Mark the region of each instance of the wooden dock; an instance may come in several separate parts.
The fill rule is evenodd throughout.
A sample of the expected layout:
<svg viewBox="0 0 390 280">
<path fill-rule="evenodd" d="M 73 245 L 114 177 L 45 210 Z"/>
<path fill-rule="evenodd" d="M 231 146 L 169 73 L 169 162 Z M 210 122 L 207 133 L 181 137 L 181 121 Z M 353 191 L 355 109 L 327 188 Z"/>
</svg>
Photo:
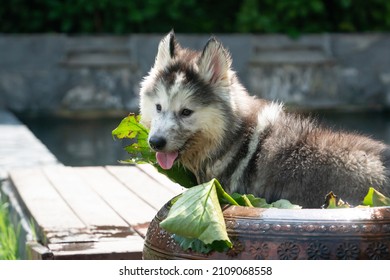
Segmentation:
<svg viewBox="0 0 390 280">
<path fill-rule="evenodd" d="M 30 258 L 35 259 L 142 259 L 143 240 L 149 223 L 161 207 L 170 199 L 184 190 L 180 186 L 171 182 L 164 176 L 155 171 L 153 167 L 147 165 L 133 166 L 77 167 L 68 167 L 60 165 L 16 169 L 9 172 L 9 181 L 14 192 L 28 219 L 33 222 L 36 234 L 36 241 L 27 243 L 27 251 Z"/>
</svg>

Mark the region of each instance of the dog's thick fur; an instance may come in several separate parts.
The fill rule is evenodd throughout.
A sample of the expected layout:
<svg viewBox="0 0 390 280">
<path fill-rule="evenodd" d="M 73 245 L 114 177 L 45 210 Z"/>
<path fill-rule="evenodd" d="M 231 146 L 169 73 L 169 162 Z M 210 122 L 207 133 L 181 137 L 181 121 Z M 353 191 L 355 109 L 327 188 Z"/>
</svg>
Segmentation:
<svg viewBox="0 0 390 280">
<path fill-rule="evenodd" d="M 151 147 L 157 151 L 157 158 L 163 168 L 170 168 L 174 161 L 178 161 L 195 174 L 200 184 L 217 177 L 227 192 L 251 193 L 264 198 L 269 202 L 282 198 L 305 207 L 320 207 L 324 202 L 325 195 L 331 191 L 352 204 L 360 204 L 371 185 L 386 195 L 390 195 L 390 150 L 385 144 L 360 135 L 331 131 L 318 125 L 315 121 L 293 114 L 285 112 L 282 105 L 249 96 L 231 68 L 231 58 L 225 48 L 215 39 L 211 37 L 201 53 L 180 47 L 172 31 L 160 42 L 154 66 L 142 82 L 140 94 L 140 109 L 143 124 L 150 128 L 149 140 Z"/>
</svg>

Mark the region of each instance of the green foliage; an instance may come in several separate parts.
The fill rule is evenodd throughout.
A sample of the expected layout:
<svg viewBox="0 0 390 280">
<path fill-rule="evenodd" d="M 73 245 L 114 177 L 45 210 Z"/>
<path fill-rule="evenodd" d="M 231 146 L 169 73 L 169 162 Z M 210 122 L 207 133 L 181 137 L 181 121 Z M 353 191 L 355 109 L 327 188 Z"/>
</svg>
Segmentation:
<svg viewBox="0 0 390 280">
<path fill-rule="evenodd" d="M 147 141 L 149 130 L 140 123 L 140 115 L 131 114 L 123 119 L 119 125 L 112 132 L 112 136 L 119 139 L 131 139 L 135 142 L 125 148 L 125 149 L 130 155 L 130 159 L 122 162 L 123 163 L 137 164 L 148 163 L 152 165 L 161 173 L 167 176 L 168 178 L 184 187 L 189 188 L 197 184 L 195 176 L 181 165 L 176 162 L 171 169 L 167 170 L 161 168 L 156 161 L 156 153 L 152 150 L 150 148 Z"/>
<path fill-rule="evenodd" d="M 13 260 L 18 259 L 18 238 L 20 230 L 20 226 L 16 228 L 11 222 L 9 218 L 8 204 L 1 200 L 0 201 L 0 260 Z"/>
<path fill-rule="evenodd" d="M 267 203 L 266 199 L 264 198 L 255 197 L 253 194 L 244 194 L 232 193 L 231 197 L 238 205 L 243 206 L 249 207 L 266 208 L 292 209 L 301 209 L 301 206 L 293 204 L 289 201 L 284 199 L 281 199 L 271 203 Z M 231 204 L 235 205 L 235 204 L 222 198 L 221 203 L 227 204 Z"/>
<path fill-rule="evenodd" d="M 183 250 L 189 250 L 189 249 L 195 252 L 197 252 L 205 254 L 209 253 L 213 251 L 223 252 L 232 247 L 228 246 L 228 244 L 230 244 L 223 240 L 217 240 L 215 241 L 211 244 L 206 244 L 201 241 L 201 240 L 194 238 L 195 239 L 187 238 L 183 237 L 176 234 L 172 235 L 174 239 L 179 245 Z"/>
<path fill-rule="evenodd" d="M 356 206 L 357 208 L 368 207 L 373 207 L 390 206 L 390 198 L 385 196 L 381 193 L 372 187 L 370 187 L 367 194 L 364 198 L 361 205 Z M 346 202 L 345 202 L 340 198 L 332 192 L 330 192 L 326 197 L 325 204 L 321 207 L 326 209 L 345 208 L 351 208 L 353 207 Z"/>
<path fill-rule="evenodd" d="M 330 192 L 326 195 L 325 200 L 325 204 L 321 207 L 325 209 L 346 208 L 351 208 L 351 206 L 346 202 L 345 202 L 332 192 Z"/>
<path fill-rule="evenodd" d="M 13 33 L 57 32 L 62 33 L 112 33 L 116 34 L 166 32 L 174 28 L 176 32 L 195 33 L 231 33 L 240 32 L 263 33 L 281 33 L 296 35 L 303 33 L 328 32 L 390 31 L 390 0 L 282 0 L 278 1 L 268 0 L 246 0 L 242 1 L 230 0 L 219 1 L 189 0 L 76 0 L 69 1 L 59 0 L 7 0 L 0 5 L 0 32 Z"/>
<path fill-rule="evenodd" d="M 207 183 L 199 185 L 189 189 L 181 195 L 179 199 L 173 204 L 166 219 L 161 222 L 160 226 L 169 232 L 173 233 L 190 240 L 190 244 L 196 239 L 207 245 L 212 245 L 214 242 L 221 241 L 225 243 L 225 247 L 231 247 L 232 245 L 227 234 L 225 222 L 219 202 L 218 193 L 223 193 L 216 189 L 223 189 L 215 178 Z"/>
<path fill-rule="evenodd" d="M 155 153 L 150 149 L 147 141 L 148 137 L 148 129 L 143 126 L 140 122 L 140 115 L 137 116 L 131 113 L 129 116 L 123 119 L 116 129 L 112 130 L 112 135 L 119 139 L 129 138 L 127 139 L 137 139 L 135 143 L 133 143 L 124 149 L 132 156 L 130 163 L 140 163 L 140 161 L 148 163 L 152 163 L 155 159 Z"/>
<path fill-rule="evenodd" d="M 301 33 L 340 32 L 384 31 L 390 30 L 390 2 L 385 0 L 374 0 L 370 1 L 360 0 L 309 0 L 276 1 L 270 0 L 244 0 L 237 18 L 237 31 L 244 32 L 275 33 L 286 33 L 292 35 L 297 35 Z"/>
<path fill-rule="evenodd" d="M 233 246 L 227 234 L 226 227 L 220 203 L 250 207 L 290 209 L 300 209 L 300 206 L 291 204 L 289 201 L 282 199 L 268 205 L 264 198 L 258 198 L 252 195 L 242 195 L 235 193 L 231 196 L 227 193 L 216 179 L 212 179 L 211 181 L 191 188 L 175 199 L 166 219 L 161 222 L 160 226 L 169 232 L 175 234 L 175 240 L 184 250 L 191 249 L 198 252 L 207 253 L 213 250 L 223 251 Z"/>
<path fill-rule="evenodd" d="M 363 201 L 363 205 L 372 207 L 385 206 L 390 206 L 390 198 L 383 195 L 383 194 L 371 187 L 370 186 L 368 193 L 364 199 Z"/>
</svg>

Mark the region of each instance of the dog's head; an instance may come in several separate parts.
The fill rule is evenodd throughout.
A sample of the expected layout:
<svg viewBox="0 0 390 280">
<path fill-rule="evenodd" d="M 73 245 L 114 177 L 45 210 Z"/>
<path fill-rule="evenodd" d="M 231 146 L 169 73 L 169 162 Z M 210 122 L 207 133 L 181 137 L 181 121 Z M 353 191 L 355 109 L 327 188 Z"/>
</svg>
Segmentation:
<svg viewBox="0 0 390 280">
<path fill-rule="evenodd" d="M 231 65 L 231 59 L 229 54 L 217 39 L 211 38 L 206 44 L 202 52 L 198 52 L 183 48 L 178 43 L 172 31 L 159 43 L 158 51 L 154 65 L 141 84 L 140 97 L 140 103 L 141 121 L 146 127 L 150 128 L 149 141 L 150 146 L 157 152 L 157 159 L 161 166 L 167 169 L 171 168 L 176 159 L 190 151 L 196 154 L 198 149 L 205 149 L 205 145 L 210 147 L 220 142 L 227 127 L 227 119 L 225 115 L 231 110 L 230 81 L 233 73 L 230 69 Z"/>
</svg>

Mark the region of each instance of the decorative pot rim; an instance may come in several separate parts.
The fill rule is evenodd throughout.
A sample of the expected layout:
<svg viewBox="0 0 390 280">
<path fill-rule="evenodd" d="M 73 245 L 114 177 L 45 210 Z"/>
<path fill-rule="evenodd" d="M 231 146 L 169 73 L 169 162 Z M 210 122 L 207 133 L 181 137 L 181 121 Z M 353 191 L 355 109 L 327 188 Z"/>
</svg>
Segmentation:
<svg viewBox="0 0 390 280">
<path fill-rule="evenodd" d="M 269 220 L 292 221 L 296 220 L 301 221 L 305 220 L 310 221 L 367 221 L 390 219 L 390 206 L 374 207 L 339 208 L 333 209 L 310 208 L 296 209 L 263 208 L 227 205 L 222 207 L 224 217 L 227 218 L 231 217 L 243 219 L 264 219 Z"/>
<path fill-rule="evenodd" d="M 167 232 L 158 225 L 167 216 L 170 206 L 169 201 L 157 214 L 150 225 L 145 239 L 144 254 L 144 259 L 390 259 L 390 207 L 352 208 L 330 209 L 293 209 L 259 208 L 226 205 L 222 206 L 227 232 L 233 243 L 233 248 L 225 252 L 212 252 L 208 254 L 204 254 L 183 250 L 176 242 L 173 234 Z"/>
</svg>

